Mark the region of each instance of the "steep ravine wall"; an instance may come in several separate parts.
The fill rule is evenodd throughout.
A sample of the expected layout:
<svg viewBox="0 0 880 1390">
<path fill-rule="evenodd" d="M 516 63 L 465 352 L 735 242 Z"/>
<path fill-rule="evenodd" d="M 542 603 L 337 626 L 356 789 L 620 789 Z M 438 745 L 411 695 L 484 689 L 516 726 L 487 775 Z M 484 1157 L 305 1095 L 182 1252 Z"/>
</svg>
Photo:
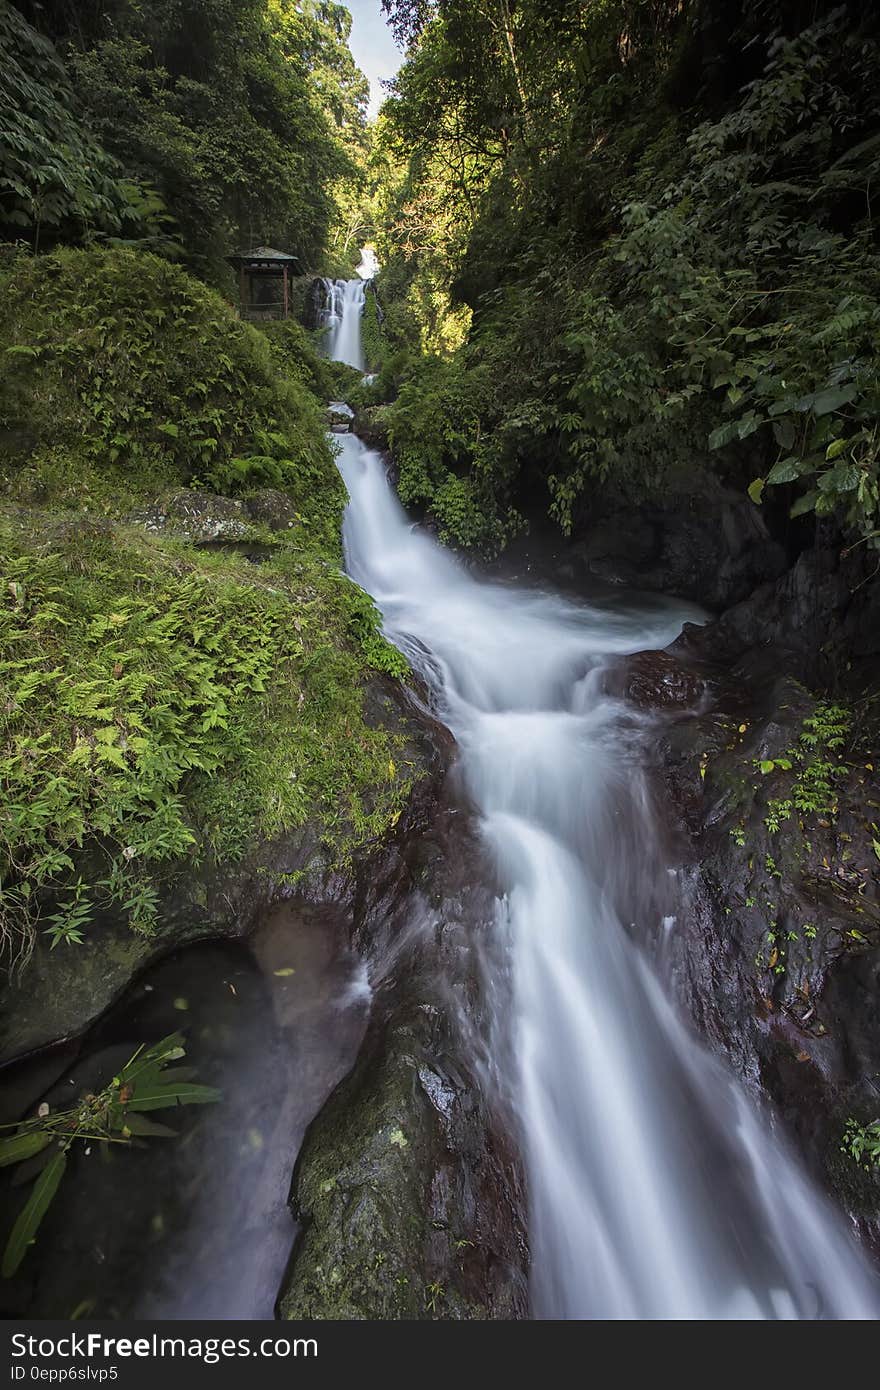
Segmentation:
<svg viewBox="0 0 880 1390">
<path fill-rule="evenodd" d="M 880 1174 L 866 1172 L 841 1148 L 847 1118 L 866 1124 L 880 1115 L 880 857 L 876 849 L 880 811 L 876 690 L 880 633 L 877 595 L 870 583 L 871 557 L 827 542 L 804 552 L 777 579 L 763 583 L 704 627 L 689 626 L 667 653 L 646 654 L 622 663 L 615 687 L 659 714 L 652 752 L 660 787 L 677 823 L 683 900 L 675 931 L 661 942 L 685 1008 L 710 1044 L 722 1050 L 756 1093 L 768 1098 L 817 1179 L 850 1213 L 870 1247 L 880 1255 Z M 798 809 L 798 777 L 818 760 L 836 765 L 827 806 Z M 844 710 L 848 731 L 840 749 L 811 745 L 816 720 L 829 705 Z"/>
</svg>

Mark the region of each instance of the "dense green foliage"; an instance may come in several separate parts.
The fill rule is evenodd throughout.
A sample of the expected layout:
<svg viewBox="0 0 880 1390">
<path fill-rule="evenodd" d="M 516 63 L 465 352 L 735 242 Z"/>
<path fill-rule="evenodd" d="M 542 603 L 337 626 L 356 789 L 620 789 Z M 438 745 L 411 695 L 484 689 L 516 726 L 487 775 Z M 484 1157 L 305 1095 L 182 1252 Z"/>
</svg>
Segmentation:
<svg viewBox="0 0 880 1390">
<path fill-rule="evenodd" d="M 95 139 L 77 108 L 69 75 L 50 42 L 34 30 L 10 4 L 0 5 L 0 62 L 5 77 L 0 92 L 0 221 L 9 228 L 32 233 L 34 247 L 38 249 L 42 231 L 52 236 L 105 233 L 137 235 L 163 241 L 162 227 L 167 220 L 160 200 L 122 175 L 122 171 Z"/>
<path fill-rule="evenodd" d="M 73 507 L 112 506 L 114 497 L 167 482 L 198 483 L 227 494 L 257 485 L 283 487 L 296 499 L 302 523 L 318 533 L 325 547 L 335 548 L 343 490 L 323 433 L 319 403 L 306 384 L 278 373 L 264 335 L 236 318 L 215 294 L 160 258 L 121 249 L 99 253 L 65 249 L 41 258 L 19 258 L 5 282 L 0 314 L 0 335 L 7 364 L 0 393 L 8 466 L 6 488 L 19 500 L 39 502 L 44 496 Z M 318 358 L 301 332 L 299 360 L 317 370 Z M 326 499 L 336 497 L 337 511 L 328 510 Z"/>
<path fill-rule="evenodd" d="M 496 547 L 517 523 L 517 498 L 530 488 L 566 529 L 581 523 L 596 485 L 641 499 L 668 486 L 678 473 L 704 468 L 761 500 L 764 486 L 777 488 L 794 513 L 837 514 L 855 539 L 877 535 L 880 272 L 870 193 L 880 167 L 880 49 L 876 19 L 853 7 L 612 1 L 599 5 L 493 0 L 479 8 L 458 0 L 413 5 L 389 0 L 386 7 L 411 40 L 408 60 L 383 111 L 379 142 L 386 152 L 382 292 L 389 350 L 407 348 L 411 365 L 396 373 L 401 392 L 389 413 L 405 494 L 430 506 L 458 541 Z"/>
<path fill-rule="evenodd" d="M 339 531 L 344 495 L 314 389 L 337 374 L 297 325 L 281 325 L 275 342 L 235 318 L 217 294 L 158 257 L 118 248 L 13 257 L 0 285 L 0 350 L 8 364 L 0 390 L 0 430 L 6 463 L 0 507 L 0 681 L 4 691 L 0 715 L 0 929 L 13 952 L 27 947 L 38 921 L 55 944 L 80 940 L 94 914 L 111 906 L 140 931 L 152 930 L 164 879 L 183 864 L 231 863 L 275 836 L 310 821 L 337 858 L 389 824 L 407 788 L 392 736 L 363 722 L 361 686 L 370 669 L 402 674 L 401 662 L 379 635 L 376 610 L 339 572 Z M 219 508 L 221 549 L 205 548 L 187 516 L 200 510 Z M 246 545 L 257 545 L 262 563 L 250 564 Z"/>
<path fill-rule="evenodd" d="M 0 0 L 0 60 L 14 78 L 7 101 L 15 110 L 13 126 L 0 143 L 0 187 L 11 195 L 0 200 L 0 224 L 37 244 L 41 230 L 55 240 L 114 234 L 178 248 L 192 265 L 214 280 L 224 276 L 223 257 L 241 245 L 278 244 L 296 253 L 304 265 L 316 264 L 350 218 L 351 187 L 364 150 L 366 84 L 348 50 L 349 13 L 331 0 L 195 0 L 97 0 L 87 6 L 58 0 L 12 5 Z"/>
</svg>

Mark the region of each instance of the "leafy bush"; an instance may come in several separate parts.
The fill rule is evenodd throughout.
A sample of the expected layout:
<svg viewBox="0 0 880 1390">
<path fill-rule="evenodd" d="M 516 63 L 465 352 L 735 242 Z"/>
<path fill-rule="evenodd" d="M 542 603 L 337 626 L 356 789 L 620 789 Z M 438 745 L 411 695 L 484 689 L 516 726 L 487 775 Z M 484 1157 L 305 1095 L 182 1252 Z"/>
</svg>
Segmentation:
<svg viewBox="0 0 880 1390">
<path fill-rule="evenodd" d="M 878 455 L 880 279 L 871 191 L 880 173 L 880 43 L 876 16 L 858 7 L 819 5 L 803 27 L 789 6 L 772 21 L 766 6 L 701 4 L 698 23 L 687 8 L 663 2 L 546 7 L 528 0 L 512 11 L 507 39 L 459 0 L 423 12 L 389 0 L 391 13 L 412 19 L 422 36 L 399 76 L 379 134 L 388 159 L 381 289 L 393 346 L 438 353 L 446 360 L 448 385 L 438 391 L 433 359 L 401 365 L 395 431 L 405 455 L 423 424 L 442 442 L 420 466 L 404 455 L 401 473 L 415 495 L 442 488 L 446 469 L 471 483 L 483 512 L 505 518 L 517 495 L 543 481 L 547 508 L 567 531 L 585 521 L 594 484 L 639 501 L 685 481 L 699 493 L 701 473 L 749 491 L 757 503 L 774 489 L 791 516 L 835 514 L 856 540 L 880 541 L 880 459 Z M 465 307 L 474 315 L 464 343 L 442 332 Z"/>
<path fill-rule="evenodd" d="M 858 1163 L 868 1172 L 880 1168 L 880 1120 L 875 1120 L 866 1125 L 861 1124 L 852 1117 L 846 1121 L 841 1150 Z"/>
<path fill-rule="evenodd" d="M 317 334 L 310 334 L 295 318 L 263 325 L 262 330 L 270 344 L 275 362 L 284 375 L 300 382 L 322 400 L 348 400 L 361 381 L 361 373 L 346 364 L 329 359 L 322 350 L 321 340 Z"/>
<path fill-rule="evenodd" d="M 441 524 L 441 538 L 491 554 L 497 551 L 520 524 L 518 514 L 499 505 L 504 470 L 500 458 L 504 442 L 493 436 L 482 437 L 481 421 L 487 373 L 467 372 L 463 361 L 427 358 L 413 365 L 387 415 L 390 442 L 399 468 L 398 491 L 404 504 L 425 504 Z M 468 477 L 456 476 L 455 468 L 470 464 Z"/>
<path fill-rule="evenodd" d="M 255 456 L 270 460 L 262 469 L 293 496 L 304 525 L 329 553 L 338 553 L 338 526 L 345 495 L 325 435 L 320 406 L 304 382 L 281 374 L 262 333 L 237 319 L 217 294 L 158 257 L 124 249 L 99 251 L 61 250 L 40 258 L 20 258 L 0 281 L 0 338 L 7 366 L 0 388 L 0 419 L 12 468 L 5 482 L 13 496 L 105 510 L 172 480 L 222 491 L 261 482 L 260 470 L 242 469 L 233 461 Z"/>
</svg>

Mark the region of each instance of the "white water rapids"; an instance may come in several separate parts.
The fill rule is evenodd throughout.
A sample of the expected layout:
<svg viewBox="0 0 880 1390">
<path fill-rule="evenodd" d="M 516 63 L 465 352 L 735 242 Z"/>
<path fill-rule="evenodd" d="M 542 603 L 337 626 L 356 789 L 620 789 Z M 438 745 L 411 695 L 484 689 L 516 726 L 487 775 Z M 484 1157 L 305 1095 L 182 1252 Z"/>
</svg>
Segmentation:
<svg viewBox="0 0 880 1390">
<path fill-rule="evenodd" d="M 498 1052 L 513 1058 L 505 1083 L 515 1100 L 528 1176 L 532 1306 L 536 1317 L 591 1319 L 872 1318 L 878 1313 L 877 1287 L 841 1217 L 817 1191 L 736 1079 L 686 1029 L 640 945 L 668 911 L 667 930 L 674 930 L 675 880 L 665 864 L 638 761 L 639 716 L 602 692 L 601 669 L 608 656 L 666 646 L 694 613 L 682 604 L 609 598 L 593 604 L 478 579 L 408 520 L 387 479 L 383 460 L 352 435 L 343 435 L 338 462 L 350 496 L 344 530 L 348 572 L 377 601 L 388 634 L 436 690 L 440 713 L 458 740 L 465 778 L 495 857 L 504 893 L 498 916 L 499 945 L 507 954 L 508 997 L 499 987 Z M 360 281 L 343 295 L 333 351 L 360 366 Z"/>
</svg>

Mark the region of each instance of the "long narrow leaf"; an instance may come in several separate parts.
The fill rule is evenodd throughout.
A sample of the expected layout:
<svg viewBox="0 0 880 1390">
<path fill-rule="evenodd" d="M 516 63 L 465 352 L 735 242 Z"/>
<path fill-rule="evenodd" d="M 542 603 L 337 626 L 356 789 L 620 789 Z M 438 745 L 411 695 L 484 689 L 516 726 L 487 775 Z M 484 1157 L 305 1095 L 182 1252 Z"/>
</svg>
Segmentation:
<svg viewBox="0 0 880 1390">
<path fill-rule="evenodd" d="M 127 1111 L 145 1111 L 189 1104 L 205 1104 L 214 1103 L 220 1100 L 222 1093 L 215 1088 L 191 1083 L 178 1083 L 169 1085 L 156 1085 L 137 1092 L 133 1098 L 127 1102 Z"/>
<path fill-rule="evenodd" d="M 54 1148 L 47 1147 L 32 1158 L 21 1163 L 16 1167 L 11 1179 L 11 1187 L 17 1187 L 22 1186 L 33 1181 L 46 1165 L 51 1162 L 54 1155 Z"/>
<path fill-rule="evenodd" d="M 15 1274 L 36 1234 L 49 1206 L 55 1195 L 67 1165 L 67 1153 L 60 1149 L 55 1156 L 38 1177 L 28 1200 L 15 1223 L 6 1246 L 0 1271 L 5 1279 Z"/>
<path fill-rule="evenodd" d="M 178 1132 L 163 1124 L 149 1120 L 146 1116 L 138 1114 L 128 1113 L 124 1116 L 123 1126 L 130 1134 L 140 1137 L 176 1137 Z"/>
<path fill-rule="evenodd" d="M 50 1141 L 50 1135 L 43 1129 L 31 1129 L 7 1138 L 0 1140 L 0 1167 L 8 1166 L 30 1158 L 46 1147 Z"/>
<path fill-rule="evenodd" d="M 164 1058 L 175 1060 L 184 1055 L 184 1039 L 182 1033 L 176 1032 L 138 1053 L 121 1071 L 121 1078 L 124 1083 L 129 1084 L 153 1068 L 160 1067 Z M 174 1054 L 172 1058 L 169 1054 Z"/>
</svg>

